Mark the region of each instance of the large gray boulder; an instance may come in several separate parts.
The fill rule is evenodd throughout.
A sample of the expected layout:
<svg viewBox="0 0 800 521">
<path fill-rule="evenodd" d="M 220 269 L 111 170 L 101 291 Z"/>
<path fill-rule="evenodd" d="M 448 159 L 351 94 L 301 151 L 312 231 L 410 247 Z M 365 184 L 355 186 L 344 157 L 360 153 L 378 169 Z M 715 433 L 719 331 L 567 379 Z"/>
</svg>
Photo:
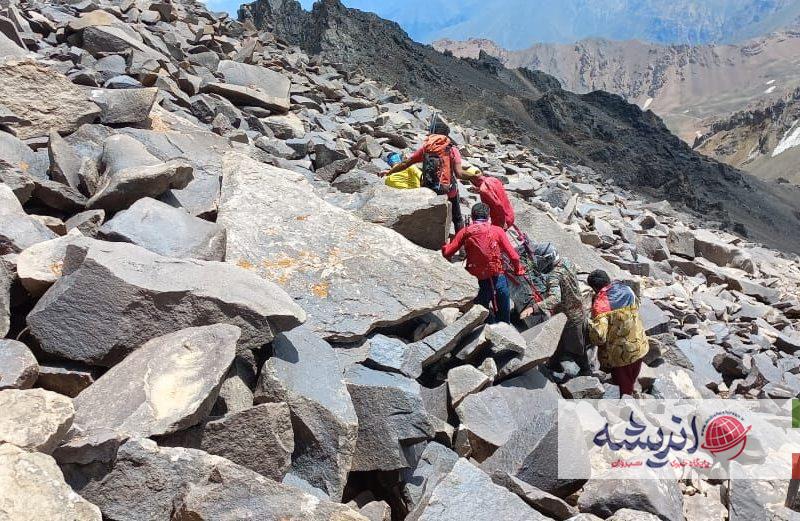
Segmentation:
<svg viewBox="0 0 800 521">
<path fill-rule="evenodd" d="M 7 389 L 0 392 L 0 409 L 3 413 L 0 417 L 0 445 L 8 443 L 27 450 L 51 453 L 64 438 L 72 425 L 75 412 L 72 402 L 69 398 L 43 389 L 29 389 L 23 390 Z"/>
<path fill-rule="evenodd" d="M 632 480 L 594 479 L 587 483 L 579 498 L 578 506 L 581 511 L 593 513 L 604 518 L 611 516 L 618 510 L 624 508 L 648 512 L 657 516 L 664 521 L 683 521 L 683 496 L 676 480 L 660 480 L 656 478 Z"/>
<path fill-rule="evenodd" d="M 561 313 L 523 332 L 522 336 L 526 344 L 524 353 L 520 354 L 507 350 L 497 356 L 498 374 L 498 379 L 504 379 L 514 375 L 521 374 L 546 361 L 555 353 L 567 321 L 566 315 Z"/>
<path fill-rule="evenodd" d="M 49 133 L 48 153 L 50 162 L 50 175 L 53 180 L 64 184 L 76 190 L 80 188 L 80 181 L 79 172 L 81 167 L 82 161 L 80 157 L 71 146 L 54 130 Z"/>
<path fill-rule="evenodd" d="M 225 157 L 222 194 L 218 222 L 226 227 L 228 233 L 226 261 L 252 270 L 284 287 L 309 314 L 309 326 L 328 340 L 360 340 L 373 328 L 394 324 L 435 309 L 466 304 L 474 297 L 474 280 L 462 269 L 445 261 L 440 255 L 412 244 L 391 230 L 363 221 L 357 217 L 322 200 L 301 174 L 262 164 L 239 154 L 230 154 Z"/>
<path fill-rule="evenodd" d="M 76 493 L 64 480 L 64 476 L 53 458 L 43 453 L 26 451 L 10 443 L 0 444 L 0 518 L 10 520 L 94 521 L 101 521 L 102 517 L 99 509 Z"/>
<path fill-rule="evenodd" d="M 409 512 L 406 521 L 417 521 L 420 515 L 425 508 L 437 484 L 449 474 L 460 457 L 454 451 L 436 442 L 431 442 L 426 444 L 418 460 L 412 469 L 403 470 L 403 478 L 404 484 L 402 494 L 403 500 Z"/>
<path fill-rule="evenodd" d="M 213 261 L 224 261 L 226 229 L 218 225 L 193 216 L 182 210 L 148 197 L 137 201 L 129 208 L 120 212 L 102 226 L 97 233 L 99 237 L 107 240 L 133 243 L 161 255 L 178 258 L 192 258 Z"/>
<path fill-rule="evenodd" d="M 195 449 L 157 446 L 155 442 L 145 439 L 132 439 L 120 447 L 110 472 L 98 479 L 86 482 L 75 481 L 79 494 L 99 506 L 105 518 L 114 520 L 145 521 L 160 519 L 229 520 L 246 518 L 257 519 L 273 519 L 290 518 L 302 512 L 305 519 L 331 521 L 336 520 L 335 514 L 325 517 L 314 517 L 317 513 L 348 512 L 347 507 L 319 500 L 292 487 L 282 485 L 220 457 Z M 351 521 L 366 521 L 355 516 Z"/>
<path fill-rule="evenodd" d="M 13 340 L 4 340 L 0 339 L 0 390 L 9 389 L 27 389 L 33 386 L 36 382 L 39 372 L 39 366 L 36 359 L 26 345 L 20 342 Z"/>
<path fill-rule="evenodd" d="M 332 347 L 307 327 L 303 326 L 277 336 L 272 344 L 273 356 L 264 364 L 258 382 L 255 395 L 255 403 L 276 402 L 286 402 L 291 412 L 295 446 L 291 472 L 314 486 L 323 490 L 333 499 L 341 498 L 348 474 L 351 468 L 358 432 L 358 421 L 351 397 L 345 385 L 337 356 Z"/>
<path fill-rule="evenodd" d="M 416 381 L 398 374 L 381 372 L 359 365 L 354 365 L 346 372 L 346 381 L 358 418 L 358 436 L 352 468 L 353 471 L 387 471 L 410 467 L 404 448 L 420 441 L 432 439 L 435 433 L 421 397 L 421 387 Z"/>
<path fill-rule="evenodd" d="M 23 115 L 31 124 L 14 126 L 17 137 L 24 139 L 47 136 L 52 129 L 63 135 L 71 133 L 84 123 L 89 123 L 99 116 L 100 110 L 88 97 L 86 93 L 57 70 L 40 61 L 28 59 L 13 59 L 0 62 L 0 103 L 13 113 Z"/>
<path fill-rule="evenodd" d="M 49 163 L 47 155 L 36 153 L 20 139 L 11 134 L 4 132 L 0 132 L 0 170 L 4 184 L 11 186 L 22 202 L 26 201 L 33 191 L 33 178 L 46 179 Z"/>
<path fill-rule="evenodd" d="M 44 294 L 27 318 L 31 332 L 45 352 L 65 358 L 97 365 L 112 365 L 150 339 L 176 330 L 218 322 L 229 323 L 241 327 L 240 355 L 271 341 L 276 333 L 295 327 L 304 321 L 306 315 L 279 287 L 245 271 L 224 263 L 165 258 L 135 245 L 95 241 L 88 248 L 68 246 L 62 277 Z"/>
<path fill-rule="evenodd" d="M 500 406 L 514 421 L 516 428 L 509 432 L 507 428 L 503 429 L 506 439 L 499 447 L 480 463 L 481 468 L 491 475 L 511 475 L 548 493 L 561 497 L 565 497 L 579 490 L 586 480 L 558 478 L 559 454 L 572 454 L 570 461 L 575 468 L 570 469 L 570 475 L 589 475 L 590 471 L 587 446 L 581 433 L 576 431 L 559 438 L 557 416 L 559 392 L 542 377 L 540 373 L 534 372 L 506 381 L 499 387 L 506 390 L 502 393 L 507 409 Z M 503 417 L 493 412 L 483 412 L 474 416 L 475 429 L 483 421 L 482 439 L 489 439 L 485 427 L 495 423 Z M 477 394 L 469 396 L 462 405 L 471 399 L 489 391 L 487 390 Z M 484 404 L 488 407 L 495 405 L 484 400 Z M 533 416 L 529 415 L 532 410 L 539 411 Z"/>
<path fill-rule="evenodd" d="M 535 511 L 516 495 L 502 487 L 493 483 L 491 478 L 467 460 L 459 459 L 450 472 L 437 484 L 420 516 L 418 521 L 462 521 L 466 519 L 477 521 L 495 521 L 499 519 L 526 521 L 545 521 L 549 519 Z"/>
<path fill-rule="evenodd" d="M 126 168 L 114 172 L 105 176 L 96 192 L 88 201 L 87 206 L 95 209 L 99 208 L 104 210 L 113 212 L 127 208 L 137 200 L 144 197 L 158 197 L 170 189 L 184 189 L 192 179 L 193 168 L 187 160 L 177 159 L 151 166 Z"/>
<path fill-rule="evenodd" d="M 128 89 L 92 89 L 90 93 L 91 99 L 101 108 L 100 121 L 104 124 L 133 124 L 147 121 L 158 94 L 158 88 Z"/>
<path fill-rule="evenodd" d="M 40 222 L 25 213 L 16 197 L 7 185 L 0 183 L 0 255 L 5 255 L 11 253 L 18 253 L 35 244 L 58 237 L 55 233 Z"/>
<path fill-rule="evenodd" d="M 219 324 L 211 326 L 188 328 L 150 340 L 111 369 L 75 398 L 75 421 L 69 438 L 57 454 L 59 461 L 87 463 L 95 456 L 90 449 L 96 447 L 99 440 L 112 445 L 114 438 L 121 441 L 130 437 L 145 437 L 168 434 L 193 426 L 205 419 L 213 406 L 218 390 L 235 356 L 236 343 L 240 336 L 240 329 L 231 325 Z"/>
<path fill-rule="evenodd" d="M 221 74 L 228 84 L 245 87 L 256 92 L 257 98 L 262 103 L 258 105 L 279 112 L 287 112 L 289 105 L 289 92 L 291 84 L 290 80 L 282 74 L 261 66 L 253 65 L 227 60 L 223 60 L 218 63 L 217 72 Z"/>
<path fill-rule="evenodd" d="M 366 221 L 385 226 L 402 235 L 413 243 L 428 249 L 438 250 L 447 242 L 451 223 L 450 218 L 449 204 L 445 195 L 439 196 L 427 188 L 404 190 L 395 189 L 380 183 L 375 185 L 367 192 L 365 204 L 356 213 Z"/>
<path fill-rule="evenodd" d="M 68 246 L 73 245 L 87 247 L 93 243 L 92 239 L 87 238 L 80 231 L 74 230 L 66 235 L 35 244 L 22 251 L 17 258 L 17 275 L 24 288 L 34 297 L 39 297 L 61 277 Z"/>
<path fill-rule="evenodd" d="M 211 454 L 223 457 L 235 463 L 274 480 L 281 481 L 290 467 L 294 444 L 290 410 L 286 402 L 260 404 L 241 411 L 228 414 L 223 417 L 161 439 L 160 444 L 200 449 Z"/>
</svg>

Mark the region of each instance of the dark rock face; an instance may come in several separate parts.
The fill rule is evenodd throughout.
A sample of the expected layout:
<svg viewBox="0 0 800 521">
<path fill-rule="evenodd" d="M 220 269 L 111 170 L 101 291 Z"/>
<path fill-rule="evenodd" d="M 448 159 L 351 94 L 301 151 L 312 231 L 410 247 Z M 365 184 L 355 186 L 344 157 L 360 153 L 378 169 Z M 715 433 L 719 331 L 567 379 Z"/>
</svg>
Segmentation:
<svg viewBox="0 0 800 521">
<path fill-rule="evenodd" d="M 479 121 L 505 136 L 527 140 L 544 151 L 579 161 L 612 178 L 620 184 L 665 198 L 728 224 L 742 223 L 751 236 L 773 245 L 800 251 L 800 218 L 794 214 L 792 201 L 799 193 L 786 194 L 733 168 L 701 156 L 671 133 L 657 116 L 624 101 L 622 97 L 600 91 L 579 95 L 563 90 L 556 79 L 543 73 L 526 69 L 508 70 L 496 59 L 483 54 L 477 59 L 458 59 L 412 41 L 397 24 L 384 20 L 373 14 L 346 8 L 338 1 L 317 2 L 311 12 L 304 12 L 296 0 L 279 2 L 261 0 L 241 7 L 240 17 L 251 18 L 258 27 L 271 27 L 277 35 L 307 51 L 366 71 L 376 79 L 396 86 L 409 96 L 425 98 L 455 120 Z"/>
<path fill-rule="evenodd" d="M 130 244 L 94 241 L 89 247 L 68 246 L 63 277 L 45 294 L 28 316 L 28 324 L 44 351 L 73 360 L 99 365 L 111 366 L 151 338 L 182 328 L 218 321 L 239 325 L 243 332 L 239 350 L 257 348 L 272 339 L 277 332 L 294 327 L 305 319 L 305 315 L 282 290 L 252 274 L 223 263 L 166 258 Z M 83 309 L 77 317 L 64 309 Z M 93 297 L 98 292 L 104 295 L 103 300 Z"/>
</svg>

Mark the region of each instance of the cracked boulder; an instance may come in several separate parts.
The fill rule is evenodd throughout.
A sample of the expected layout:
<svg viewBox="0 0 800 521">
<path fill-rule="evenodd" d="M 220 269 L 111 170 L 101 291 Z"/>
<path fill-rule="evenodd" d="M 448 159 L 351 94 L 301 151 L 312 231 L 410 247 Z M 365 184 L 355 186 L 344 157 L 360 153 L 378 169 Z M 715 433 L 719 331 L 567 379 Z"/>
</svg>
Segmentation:
<svg viewBox="0 0 800 521">
<path fill-rule="evenodd" d="M 493 483 L 489 476 L 465 459 L 459 459 L 448 474 L 436 485 L 417 521 L 461 521 L 468 519 L 475 521 L 493 521 L 500 519 L 527 521 L 545 521 L 549 519 L 534 510 L 516 495 L 502 487 Z"/>
<path fill-rule="evenodd" d="M 279 287 L 245 271 L 224 263 L 166 258 L 131 244 L 95 241 L 88 248 L 68 245 L 62 276 L 42 297 L 26 319 L 31 332 L 45 352 L 71 360 L 97 365 L 111 366 L 152 338 L 184 328 L 217 322 L 230 323 L 242 329 L 239 354 L 261 347 L 281 331 L 293 328 L 303 322 L 305 314 Z"/>
<path fill-rule="evenodd" d="M 144 198 L 137 201 L 126 210 L 121 211 L 99 229 L 98 237 L 106 240 L 132 243 L 164 256 L 178 258 L 192 258 L 213 261 L 223 261 L 225 250 L 225 229 L 214 223 L 192 216 L 182 209 L 174 207 L 151 198 Z"/>
<path fill-rule="evenodd" d="M 409 445 L 433 438 L 435 432 L 427 413 L 421 395 L 421 387 L 416 381 L 398 374 L 381 372 L 359 365 L 353 365 L 346 374 L 346 381 L 358 418 L 358 436 L 352 468 L 353 471 L 385 471 L 406 468 L 410 466 L 404 450 Z"/>
<path fill-rule="evenodd" d="M 123 441 L 130 437 L 145 437 L 169 434 L 193 426 L 204 420 L 212 408 L 221 384 L 235 356 L 236 343 L 240 336 L 240 329 L 232 325 L 218 324 L 209 326 L 184 329 L 150 340 L 107 372 L 75 398 L 75 420 L 69 438 L 56 454 L 59 461 L 84 463 L 93 462 L 99 447 L 112 450 L 115 440 Z"/>
<path fill-rule="evenodd" d="M 316 498 L 293 487 L 278 483 L 220 457 L 195 449 L 172 447 L 159 447 L 153 440 L 136 438 L 122 445 L 109 472 L 100 478 L 86 482 L 76 482 L 77 492 L 100 508 L 105 518 L 138 521 L 161 519 L 192 521 L 202 520 L 275 519 L 290 519 L 302 511 L 302 518 L 311 521 L 368 521 L 347 507 Z"/>
<path fill-rule="evenodd" d="M 179 446 L 199 449 L 214 455 L 220 456 L 271 479 L 281 481 L 290 467 L 294 444 L 289 406 L 283 402 L 260 404 L 241 411 L 227 414 L 223 417 L 174 434 L 160 440 L 161 445 Z"/>
<path fill-rule="evenodd" d="M 186 160 L 176 159 L 150 166 L 123 168 L 105 176 L 97 190 L 88 202 L 87 206 L 94 209 L 101 209 L 112 212 L 124 209 L 143 197 L 157 197 L 172 189 L 185 189 L 193 177 L 193 168 Z"/>
<path fill-rule="evenodd" d="M 272 344 L 273 355 L 263 366 L 255 393 L 255 403 L 285 402 L 290 408 L 295 448 L 292 460 L 292 474 L 324 491 L 333 499 L 341 498 L 348 474 L 351 469 L 358 431 L 358 421 L 352 401 L 344 382 L 338 358 L 332 347 L 312 331 L 303 326 L 277 336 Z"/>
<path fill-rule="evenodd" d="M 431 310 L 467 304 L 474 296 L 474 281 L 464 270 L 445 261 L 440 254 L 416 246 L 389 229 L 369 223 L 322 200 L 301 174 L 259 163 L 240 154 L 228 154 L 224 160 L 222 193 L 218 221 L 228 230 L 226 261 L 248 269 L 282 286 L 309 315 L 309 326 L 326 339 L 341 341 L 359 341 L 374 328 L 400 323 Z"/>
</svg>

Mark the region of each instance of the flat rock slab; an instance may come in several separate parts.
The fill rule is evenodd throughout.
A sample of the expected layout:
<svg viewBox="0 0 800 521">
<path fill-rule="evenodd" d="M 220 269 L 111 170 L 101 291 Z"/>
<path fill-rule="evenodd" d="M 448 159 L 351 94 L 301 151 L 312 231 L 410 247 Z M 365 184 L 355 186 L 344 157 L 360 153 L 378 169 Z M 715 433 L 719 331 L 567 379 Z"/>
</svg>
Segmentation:
<svg viewBox="0 0 800 521">
<path fill-rule="evenodd" d="M 9 443 L 0 444 L 0 518 L 11 520 L 97 521 L 102 519 L 100 509 L 87 501 L 79 495 L 64 481 L 64 476 L 52 456 L 36 452 L 29 452 Z"/>
<path fill-rule="evenodd" d="M 271 341 L 276 333 L 295 327 L 305 319 L 304 312 L 277 286 L 253 274 L 224 263 L 166 258 L 131 244 L 95 241 L 87 248 L 68 246 L 63 276 L 48 290 L 28 316 L 28 325 L 44 351 L 67 359 L 97 365 L 113 365 L 151 338 L 184 328 L 218 322 L 233 324 L 241 328 L 240 354 Z"/>
<path fill-rule="evenodd" d="M 238 412 L 228 414 L 221 418 L 197 426 L 160 440 L 161 445 L 174 445 L 200 449 L 214 455 L 220 456 L 271 479 L 281 481 L 291 465 L 291 457 L 294 450 L 294 442 L 290 411 L 288 404 L 280 402 L 260 404 Z"/>
<path fill-rule="evenodd" d="M 23 115 L 31 124 L 14 127 L 18 137 L 24 139 L 45 136 L 53 129 L 63 135 L 71 133 L 84 123 L 90 123 L 99 116 L 100 110 L 89 98 L 86 93 L 55 69 L 43 63 L 32 60 L 8 60 L 0 64 L 0 104 L 17 114 Z"/>
<path fill-rule="evenodd" d="M 0 409 L 3 413 L 0 417 L 0 444 L 9 443 L 27 450 L 51 453 L 64 438 L 72 425 L 75 412 L 72 402 L 69 398 L 43 389 L 29 389 L 25 390 L 7 389 L 0 392 Z"/>
<path fill-rule="evenodd" d="M 273 71 L 265 67 L 237 62 L 229 60 L 223 60 L 218 63 L 217 72 L 221 74 L 228 84 L 238 85 L 259 91 L 275 101 L 280 108 L 289 106 L 289 94 L 291 83 L 289 79 L 281 73 Z"/>
<path fill-rule="evenodd" d="M 464 398 L 469 395 L 480 391 L 490 383 L 489 377 L 476 368 L 470 365 L 463 365 L 449 370 L 447 374 L 447 382 L 451 403 L 454 408 L 458 406 Z"/>
<path fill-rule="evenodd" d="M 33 386 L 36 382 L 39 372 L 39 366 L 36 359 L 26 345 L 20 342 L 13 340 L 0 340 L 0 390 L 9 389 L 27 389 Z"/>
<path fill-rule="evenodd" d="M 122 440 L 128 437 L 145 437 L 168 434 L 193 426 L 203 420 L 211 410 L 221 383 L 233 361 L 240 330 L 235 326 L 219 324 L 211 326 L 184 329 L 149 341 L 107 372 L 74 399 L 75 409 L 74 427 L 66 444 L 59 451 L 59 461 L 85 461 L 81 450 L 96 443 L 97 433 L 112 434 Z"/>
<path fill-rule="evenodd" d="M 255 395 L 255 403 L 282 402 L 288 404 L 292 417 L 295 445 L 292 466 L 292 472 L 313 486 L 323 490 L 331 497 L 337 499 L 341 497 L 352 462 L 358 431 L 358 421 L 352 401 L 344 382 L 337 355 L 331 346 L 305 325 L 277 336 L 272 344 L 273 356 L 264 364 L 258 382 Z"/>
<path fill-rule="evenodd" d="M 398 190 L 381 183 L 375 185 L 367 191 L 365 204 L 356 213 L 366 221 L 384 226 L 392 229 L 413 243 L 425 248 L 438 251 L 447 241 L 451 224 L 449 206 L 446 195 L 439 196 L 427 188 Z"/>
<path fill-rule="evenodd" d="M 147 197 L 157 197 L 172 189 L 185 189 L 193 177 L 193 168 L 187 161 L 176 159 L 165 163 L 142 167 L 128 168 L 117 171 L 105 177 L 97 191 L 87 203 L 87 207 L 114 212 L 127 208 L 140 198 Z"/>
<path fill-rule="evenodd" d="M 419 521 L 462 521 L 466 519 L 477 521 L 495 521 L 499 519 L 526 521 L 544 521 L 549 519 L 534 510 L 516 495 L 493 483 L 490 477 L 465 459 L 459 459 L 452 469 L 436 486 L 419 518 Z"/>
<path fill-rule="evenodd" d="M 311 186 L 301 174 L 262 164 L 239 154 L 230 154 L 225 157 L 222 194 L 218 222 L 226 227 L 228 234 L 226 260 L 253 271 L 285 288 L 309 314 L 309 326 L 325 338 L 333 340 L 360 340 L 373 328 L 394 324 L 435 309 L 466 304 L 474 297 L 474 281 L 462 269 L 447 262 L 438 254 L 414 245 L 391 230 L 364 221 L 324 201 L 315 194 Z"/>
<path fill-rule="evenodd" d="M 358 365 L 353 365 L 346 374 L 346 381 L 358 418 L 358 436 L 352 471 L 396 470 L 410 466 L 403 449 L 407 446 L 420 441 L 433 438 L 434 429 L 428 417 L 421 395 L 421 388 L 416 381 L 398 374 L 381 372 Z"/>
<path fill-rule="evenodd" d="M 10 293 L 11 287 L 16 277 L 15 268 L 9 259 L 15 255 L 9 255 L 5 257 L 0 256 L 0 337 L 4 337 L 8 333 L 10 326 L 10 304 L 11 298 Z"/>
<path fill-rule="evenodd" d="M 144 198 L 137 201 L 129 208 L 118 213 L 98 230 L 98 236 L 106 240 L 132 243 L 164 256 L 178 258 L 192 258 L 213 261 L 224 261 L 226 232 L 224 228 L 214 223 L 192 216 L 184 210 L 150 198 Z"/>
</svg>

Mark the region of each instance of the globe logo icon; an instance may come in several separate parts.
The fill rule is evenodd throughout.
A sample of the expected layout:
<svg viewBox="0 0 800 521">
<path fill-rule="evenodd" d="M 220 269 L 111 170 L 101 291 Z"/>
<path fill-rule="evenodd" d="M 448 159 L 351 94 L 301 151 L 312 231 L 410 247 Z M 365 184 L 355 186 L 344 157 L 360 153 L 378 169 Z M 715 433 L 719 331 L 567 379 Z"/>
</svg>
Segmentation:
<svg viewBox="0 0 800 521">
<path fill-rule="evenodd" d="M 732 460 L 736 458 L 741 454 L 745 447 L 747 442 L 747 436 L 753 426 L 745 427 L 739 418 L 729 414 L 722 414 L 712 419 L 706 426 L 704 430 L 704 441 L 701 447 L 705 450 L 715 454 L 737 451 L 727 459 Z"/>
</svg>

